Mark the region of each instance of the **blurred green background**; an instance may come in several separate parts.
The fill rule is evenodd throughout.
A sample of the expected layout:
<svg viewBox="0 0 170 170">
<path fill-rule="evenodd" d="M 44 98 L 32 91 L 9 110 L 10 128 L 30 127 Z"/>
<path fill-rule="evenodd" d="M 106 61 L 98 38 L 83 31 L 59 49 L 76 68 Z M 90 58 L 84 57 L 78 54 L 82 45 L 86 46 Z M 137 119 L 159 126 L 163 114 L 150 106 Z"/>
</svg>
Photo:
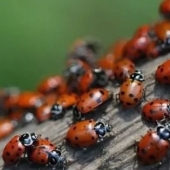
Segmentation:
<svg viewBox="0 0 170 170">
<path fill-rule="evenodd" d="M 55 74 L 60 74 L 63 68 L 67 50 L 69 46 L 76 38 L 90 35 L 99 38 L 103 43 L 105 48 L 116 40 L 131 36 L 133 32 L 139 25 L 147 23 L 152 23 L 160 18 L 158 11 L 158 7 L 161 0 L 143 0 L 139 1 L 135 0 L 60 0 L 1 0 L 0 3 L 0 80 L 0 87 L 9 86 L 18 86 L 24 89 L 34 89 L 39 81 L 44 77 Z"/>
</svg>

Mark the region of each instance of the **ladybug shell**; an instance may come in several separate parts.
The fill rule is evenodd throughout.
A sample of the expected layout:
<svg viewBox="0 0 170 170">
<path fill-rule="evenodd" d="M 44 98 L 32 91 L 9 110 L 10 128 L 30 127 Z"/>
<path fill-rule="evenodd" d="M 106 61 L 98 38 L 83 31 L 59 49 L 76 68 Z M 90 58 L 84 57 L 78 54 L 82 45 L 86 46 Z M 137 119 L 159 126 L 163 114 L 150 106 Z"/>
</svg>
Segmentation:
<svg viewBox="0 0 170 170">
<path fill-rule="evenodd" d="M 25 146 L 23 145 L 22 144 L 19 140 L 20 136 L 14 136 L 7 144 L 4 149 L 2 155 L 2 157 L 5 163 L 5 165 L 12 165 L 16 163 L 21 157 L 25 152 Z"/>
<path fill-rule="evenodd" d="M 124 48 L 124 52 L 123 53 L 125 58 L 127 58 L 133 61 L 134 61 L 143 57 L 146 55 L 146 51 L 147 47 L 150 42 L 150 38 L 145 36 L 140 36 L 142 37 L 135 37 L 129 40 L 126 44 Z"/>
<path fill-rule="evenodd" d="M 48 164 L 48 153 L 46 153 L 46 151 L 50 151 L 49 152 L 56 149 L 56 146 L 47 139 L 41 138 L 39 138 L 38 141 L 36 141 L 33 148 L 29 149 L 28 154 L 28 159 L 31 163 L 40 164 L 44 164 L 42 165 Z"/>
<path fill-rule="evenodd" d="M 152 42 L 148 45 L 146 53 L 148 58 L 155 58 L 159 57 L 159 56 L 161 52 L 161 49 L 154 41 Z"/>
<path fill-rule="evenodd" d="M 164 21 L 159 22 L 155 24 L 154 28 L 153 28 L 156 35 L 158 39 L 163 40 L 161 41 L 165 41 L 168 37 L 169 39 L 170 33 L 169 34 L 170 28 L 170 22 L 168 20 L 164 20 Z"/>
<path fill-rule="evenodd" d="M 94 129 L 94 127 L 96 123 L 94 120 L 84 120 L 86 121 L 81 121 L 74 124 L 70 127 L 67 133 L 66 137 L 66 141 L 67 141 L 74 147 L 78 147 L 82 148 L 90 146 L 96 143 L 98 139 L 98 135 L 96 133 Z"/>
<path fill-rule="evenodd" d="M 91 69 L 89 69 L 84 75 L 80 77 L 78 85 L 79 84 L 78 88 L 79 86 L 79 91 L 83 93 L 88 91 L 90 88 L 93 82 L 94 78 L 94 77 L 93 73 Z"/>
<path fill-rule="evenodd" d="M 0 118 L 0 139 L 3 139 L 4 138 L 13 132 L 15 127 L 11 120 L 12 119 L 6 118 Z"/>
<path fill-rule="evenodd" d="M 159 7 L 159 11 L 161 15 L 162 14 L 165 18 L 169 18 L 170 16 L 170 1 L 168 0 L 163 0 Z"/>
<path fill-rule="evenodd" d="M 78 96 L 74 93 L 70 93 L 68 94 L 64 94 L 59 97 L 55 103 L 62 105 L 63 108 L 67 108 L 72 106 L 76 104 L 78 99 Z"/>
<path fill-rule="evenodd" d="M 158 121 L 163 119 L 165 115 L 168 119 L 170 117 L 170 113 L 168 111 L 168 105 L 170 108 L 170 102 L 169 100 L 159 99 L 155 99 L 150 102 L 147 103 L 147 105 L 146 103 L 142 109 L 142 115 L 146 120 L 151 121 Z"/>
<path fill-rule="evenodd" d="M 170 147 L 170 145 L 168 141 L 162 139 L 158 136 L 156 132 L 152 131 L 150 132 L 148 132 L 140 141 L 137 146 L 137 156 L 139 160 L 140 161 L 144 164 L 154 164 L 160 162 L 166 155 L 167 154 Z"/>
<path fill-rule="evenodd" d="M 51 109 L 52 105 L 50 104 L 43 104 L 43 105 L 37 108 L 35 114 L 35 116 L 38 121 L 39 122 L 43 122 L 47 120 L 49 120 L 51 112 Z"/>
<path fill-rule="evenodd" d="M 141 100 L 141 99 L 143 96 L 143 92 L 144 88 L 142 83 L 138 81 L 134 80 L 133 82 L 132 79 L 128 79 L 124 82 L 123 83 L 120 88 L 119 97 L 120 102 L 122 103 L 123 107 L 128 108 L 136 106 Z"/>
<path fill-rule="evenodd" d="M 43 101 L 43 95 L 39 93 L 35 92 L 24 92 L 20 94 L 18 102 L 18 106 L 25 109 L 34 108 L 39 106 L 43 103 L 42 99 Z"/>
<path fill-rule="evenodd" d="M 88 92 L 83 94 L 84 95 L 81 95 L 78 101 L 76 106 L 79 111 L 83 114 L 87 114 L 89 112 L 93 111 L 93 109 L 95 109 L 100 105 L 110 98 L 111 97 L 110 92 L 102 88 L 95 88 L 97 89 L 93 89 Z"/>
<path fill-rule="evenodd" d="M 43 80 L 39 85 L 37 89 L 38 91 L 39 92 L 43 94 L 47 94 L 51 92 L 54 92 L 60 95 L 61 94 L 67 90 L 67 87 L 65 82 L 63 78 L 64 77 L 58 76 L 52 76 L 50 77 L 49 77 Z"/>
<path fill-rule="evenodd" d="M 157 81 L 162 84 L 166 84 L 169 85 L 170 83 L 170 60 L 165 61 L 162 65 L 161 63 L 160 67 L 159 65 L 156 71 L 155 76 L 156 81 Z"/>
<path fill-rule="evenodd" d="M 129 78 L 132 73 L 134 73 L 135 69 L 135 65 L 134 64 L 131 60 L 125 58 L 121 60 L 116 63 L 114 68 L 113 70 L 115 78 L 117 81 L 122 82 L 126 80 L 128 78 Z"/>
<path fill-rule="evenodd" d="M 115 60 L 115 56 L 113 54 L 109 53 L 107 54 L 97 61 L 97 66 L 101 68 L 106 71 L 106 74 L 109 75 L 107 76 L 111 78 L 113 75 L 113 70 L 112 70 L 114 66 Z"/>
<path fill-rule="evenodd" d="M 134 36 L 139 37 L 148 36 L 148 34 L 150 30 L 150 26 L 148 25 L 143 25 L 141 26 L 135 31 Z"/>
</svg>

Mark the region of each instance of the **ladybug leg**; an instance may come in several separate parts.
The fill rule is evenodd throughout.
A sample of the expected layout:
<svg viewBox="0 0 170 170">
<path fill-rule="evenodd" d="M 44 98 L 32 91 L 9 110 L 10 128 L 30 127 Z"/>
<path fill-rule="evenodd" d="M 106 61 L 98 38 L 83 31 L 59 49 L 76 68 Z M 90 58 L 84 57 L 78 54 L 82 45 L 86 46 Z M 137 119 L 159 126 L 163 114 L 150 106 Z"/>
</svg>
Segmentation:
<svg viewBox="0 0 170 170">
<path fill-rule="evenodd" d="M 120 103 L 119 96 L 119 94 L 116 94 L 115 97 L 116 103 Z"/>
</svg>

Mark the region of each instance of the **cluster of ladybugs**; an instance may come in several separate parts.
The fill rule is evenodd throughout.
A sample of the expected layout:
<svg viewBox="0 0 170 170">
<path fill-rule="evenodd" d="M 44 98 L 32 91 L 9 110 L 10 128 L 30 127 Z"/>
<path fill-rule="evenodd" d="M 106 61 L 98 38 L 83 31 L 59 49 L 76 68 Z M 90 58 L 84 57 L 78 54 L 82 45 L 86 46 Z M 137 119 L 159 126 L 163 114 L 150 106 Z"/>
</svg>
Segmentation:
<svg viewBox="0 0 170 170">
<path fill-rule="evenodd" d="M 120 83 L 120 90 L 116 97 L 124 108 L 133 108 L 140 104 L 144 97 L 145 89 L 143 85 L 144 75 L 140 70 L 136 70 L 134 62 L 138 61 L 145 58 L 155 58 L 163 54 L 167 54 L 170 50 L 169 41 L 170 21 L 168 20 L 170 15 L 170 0 L 164 0 L 160 6 L 160 12 L 166 18 L 152 26 L 146 25 L 139 27 L 135 32 L 134 36 L 130 39 L 117 42 L 110 48 L 102 58 L 96 59 L 99 45 L 95 42 L 86 40 L 78 40 L 71 48 L 67 59 L 66 68 L 62 76 L 52 76 L 45 79 L 39 84 L 36 92 L 20 92 L 7 89 L 2 90 L 0 98 L 2 103 L 1 107 L 8 116 L 0 119 L 0 138 L 3 138 L 11 133 L 15 127 L 20 127 L 32 121 L 34 116 L 38 122 L 43 122 L 50 119 L 55 120 L 63 118 L 67 110 L 73 109 L 73 120 L 76 122 L 69 128 L 65 140 L 74 147 L 84 148 L 88 147 L 103 140 L 107 133 L 111 132 L 111 126 L 101 121 L 97 122 L 90 118 L 94 116 L 94 113 L 101 113 L 105 112 L 105 108 L 112 102 L 114 95 L 109 91 L 105 89 L 106 86 L 116 81 Z M 156 99 L 146 104 L 142 109 L 142 116 L 147 120 L 156 122 L 161 121 L 158 125 L 155 131 L 150 131 L 141 139 L 137 145 L 137 155 L 140 161 L 146 164 L 153 164 L 159 162 L 167 153 L 170 146 L 168 141 L 170 138 L 170 123 L 165 119 L 170 117 L 170 101 L 165 99 Z M 27 133 L 20 136 L 16 136 L 10 140 L 4 149 L 2 157 L 6 165 L 14 164 L 20 159 L 23 154 L 27 155 L 29 161 L 36 164 L 49 165 L 57 167 L 65 167 L 67 163 L 65 156 L 61 152 L 60 148 L 51 143 L 47 138 L 43 138 L 34 134 Z M 162 84 L 170 84 L 170 59 L 158 67 L 155 76 L 156 81 Z"/>
</svg>

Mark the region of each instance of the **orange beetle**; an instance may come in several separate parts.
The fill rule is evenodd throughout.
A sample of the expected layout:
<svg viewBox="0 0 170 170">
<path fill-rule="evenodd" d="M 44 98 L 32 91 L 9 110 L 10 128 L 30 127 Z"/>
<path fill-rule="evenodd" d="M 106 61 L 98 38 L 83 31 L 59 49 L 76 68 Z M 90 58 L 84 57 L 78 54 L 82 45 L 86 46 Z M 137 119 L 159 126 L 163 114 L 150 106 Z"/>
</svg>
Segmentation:
<svg viewBox="0 0 170 170">
<path fill-rule="evenodd" d="M 65 92 L 66 92 L 67 88 L 67 86 L 65 80 L 64 81 L 63 77 L 59 76 L 53 76 L 49 77 L 45 79 L 39 84 L 38 88 L 38 92 L 39 92 L 46 95 L 47 94 L 51 93 L 55 93 L 59 95 Z"/>
<path fill-rule="evenodd" d="M 121 83 L 127 79 L 127 77 L 128 79 L 133 72 L 134 74 L 135 69 L 135 65 L 134 64 L 131 60 L 125 58 L 121 60 L 116 63 L 114 68 L 113 69 L 114 75 L 116 80 Z"/>
<path fill-rule="evenodd" d="M 17 124 L 15 122 L 8 118 L 0 118 L 0 139 L 2 139 L 6 137 L 13 132 Z"/>
<path fill-rule="evenodd" d="M 142 71 L 136 71 L 132 74 L 131 74 L 130 78 L 129 78 L 124 82 L 123 83 L 120 88 L 119 95 L 119 100 L 120 102 L 124 108 L 131 108 L 136 106 L 140 103 L 144 93 L 144 88 L 142 83 L 144 80 L 144 75 L 140 72 Z"/>
<path fill-rule="evenodd" d="M 163 0 L 160 5 L 159 7 L 159 11 L 161 15 L 163 15 L 164 18 L 170 19 L 170 1 L 168 0 Z"/>
<path fill-rule="evenodd" d="M 44 96 L 41 94 L 37 92 L 22 92 L 19 97 L 18 102 L 18 106 L 23 109 L 34 109 L 34 108 L 38 107 L 44 103 Z"/>
<path fill-rule="evenodd" d="M 108 91 L 102 88 L 95 88 L 97 89 L 92 89 L 88 92 L 81 95 L 77 103 L 75 109 L 74 107 L 73 114 L 74 118 L 78 120 L 82 118 L 81 117 L 91 112 L 96 111 L 96 109 L 100 106 L 105 104 L 109 104 L 109 101 L 112 101 L 113 94 Z"/>
<path fill-rule="evenodd" d="M 102 122 L 96 122 L 92 119 L 90 120 L 86 120 L 78 122 L 72 125 L 71 126 L 68 131 L 66 136 L 66 140 L 71 146 L 85 149 L 88 147 L 93 145 L 101 141 L 101 140 L 106 134 L 107 133 L 111 131 L 111 128 L 109 124 L 105 124 Z"/>
<path fill-rule="evenodd" d="M 51 111 L 51 119 L 55 120 L 59 118 L 64 116 L 64 114 L 66 111 L 67 110 L 71 107 L 77 103 L 78 97 L 75 93 L 69 93 L 67 94 L 68 93 L 61 95 L 56 101 L 54 105 L 52 106 Z"/>
<path fill-rule="evenodd" d="M 135 30 L 134 37 L 139 37 L 148 36 L 148 35 L 150 31 L 150 26 L 148 25 L 144 25 L 140 26 L 136 31 Z"/>
</svg>

